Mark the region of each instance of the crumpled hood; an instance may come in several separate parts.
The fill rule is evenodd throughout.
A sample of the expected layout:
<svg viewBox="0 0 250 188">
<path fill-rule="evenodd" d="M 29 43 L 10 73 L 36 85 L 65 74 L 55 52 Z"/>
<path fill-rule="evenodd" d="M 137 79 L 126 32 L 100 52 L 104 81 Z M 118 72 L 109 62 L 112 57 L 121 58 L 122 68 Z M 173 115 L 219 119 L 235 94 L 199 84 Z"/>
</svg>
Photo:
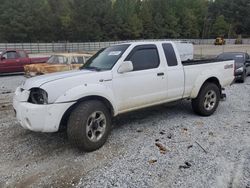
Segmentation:
<svg viewBox="0 0 250 188">
<path fill-rule="evenodd" d="M 87 70 L 74 70 L 76 71 L 71 71 L 55 73 L 50 74 L 36 77 L 28 79 L 21 87 L 22 88 L 26 90 L 30 90 L 32 88 L 38 88 L 38 87 L 45 90 L 48 94 L 48 102 L 50 103 L 54 103 L 61 96 L 65 94 L 65 93 L 73 88 L 88 84 L 102 85 L 107 84 L 101 80 L 112 80 L 112 71 L 101 71 L 99 72 Z"/>
<path fill-rule="evenodd" d="M 65 79 L 76 76 L 96 73 L 97 72 L 86 70 L 73 70 L 75 71 L 70 71 L 55 73 L 50 74 L 46 75 L 39 76 L 27 79 L 21 86 L 23 89 L 28 90 L 32 88 L 39 87 L 47 83 L 52 82 L 56 80 Z"/>
</svg>

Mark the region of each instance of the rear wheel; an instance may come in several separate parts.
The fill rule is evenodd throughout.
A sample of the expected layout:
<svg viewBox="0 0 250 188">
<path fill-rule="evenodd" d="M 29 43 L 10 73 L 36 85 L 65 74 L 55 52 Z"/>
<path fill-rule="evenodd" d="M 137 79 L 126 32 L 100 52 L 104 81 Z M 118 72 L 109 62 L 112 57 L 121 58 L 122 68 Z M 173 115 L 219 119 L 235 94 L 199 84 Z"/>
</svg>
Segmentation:
<svg viewBox="0 0 250 188">
<path fill-rule="evenodd" d="M 196 113 L 203 116 L 209 116 L 213 114 L 217 108 L 220 100 L 220 90 L 218 86 L 216 84 L 212 83 L 205 83 L 202 87 L 197 97 L 198 98 L 193 99 L 192 102 L 192 107 L 195 113 Z"/>
<path fill-rule="evenodd" d="M 89 152 L 96 150 L 103 146 L 107 139 L 111 130 L 111 118 L 110 113 L 108 109 L 101 101 L 95 100 L 86 101 L 79 104 L 74 111 L 70 115 L 67 128 L 67 132 L 69 140 L 73 145 L 77 147 L 81 150 Z"/>
</svg>

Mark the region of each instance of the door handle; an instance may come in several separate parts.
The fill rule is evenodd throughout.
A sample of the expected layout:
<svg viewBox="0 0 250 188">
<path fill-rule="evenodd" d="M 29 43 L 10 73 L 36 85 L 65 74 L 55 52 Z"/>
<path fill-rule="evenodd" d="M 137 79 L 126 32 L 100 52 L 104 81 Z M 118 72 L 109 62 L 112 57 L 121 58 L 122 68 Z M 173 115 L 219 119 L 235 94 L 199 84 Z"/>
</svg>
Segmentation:
<svg viewBox="0 0 250 188">
<path fill-rule="evenodd" d="M 162 71 L 161 73 L 157 73 L 157 76 L 164 76 L 164 73 Z"/>
</svg>

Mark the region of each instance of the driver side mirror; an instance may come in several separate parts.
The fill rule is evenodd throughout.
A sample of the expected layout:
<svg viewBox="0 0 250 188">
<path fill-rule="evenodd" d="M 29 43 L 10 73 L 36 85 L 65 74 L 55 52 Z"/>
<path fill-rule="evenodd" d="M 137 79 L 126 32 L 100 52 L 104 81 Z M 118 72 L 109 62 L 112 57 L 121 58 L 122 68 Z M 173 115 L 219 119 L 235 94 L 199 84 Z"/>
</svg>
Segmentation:
<svg viewBox="0 0 250 188">
<path fill-rule="evenodd" d="M 121 65 L 118 70 L 118 73 L 124 73 L 133 71 L 133 65 L 131 61 L 124 61 Z"/>
<path fill-rule="evenodd" d="M 6 60 L 6 58 L 2 56 L 1 59 L 2 60 Z"/>
</svg>

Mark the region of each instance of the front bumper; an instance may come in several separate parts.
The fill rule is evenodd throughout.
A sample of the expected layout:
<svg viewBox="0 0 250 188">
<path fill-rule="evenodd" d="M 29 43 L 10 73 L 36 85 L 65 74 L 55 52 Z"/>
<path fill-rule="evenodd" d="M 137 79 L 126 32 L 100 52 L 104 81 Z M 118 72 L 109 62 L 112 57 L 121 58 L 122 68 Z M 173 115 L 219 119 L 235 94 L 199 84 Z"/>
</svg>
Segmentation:
<svg viewBox="0 0 250 188">
<path fill-rule="evenodd" d="M 244 70 L 240 71 L 237 71 L 236 69 L 235 74 L 235 80 L 239 80 L 242 79 L 243 73 Z"/>
<path fill-rule="evenodd" d="M 241 80 L 243 76 L 243 74 L 237 74 L 239 75 L 235 75 L 235 81 Z"/>
<path fill-rule="evenodd" d="M 22 102 L 17 99 L 19 98 L 15 96 L 13 100 L 13 106 L 16 113 L 16 117 L 19 122 L 23 128 L 28 129 L 32 131 L 39 132 L 57 132 L 59 129 L 60 123 L 63 116 L 67 109 L 74 104 L 74 102 L 66 103 L 55 104 L 41 105 L 33 104 L 26 102 Z"/>
</svg>

